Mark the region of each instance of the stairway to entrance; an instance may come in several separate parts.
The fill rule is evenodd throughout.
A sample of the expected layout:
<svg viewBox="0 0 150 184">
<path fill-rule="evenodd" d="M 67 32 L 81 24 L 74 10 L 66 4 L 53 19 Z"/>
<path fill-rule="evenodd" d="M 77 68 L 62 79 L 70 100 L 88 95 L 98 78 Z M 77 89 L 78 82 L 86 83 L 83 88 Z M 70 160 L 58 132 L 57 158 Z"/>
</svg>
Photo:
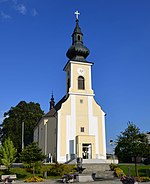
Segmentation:
<svg viewBox="0 0 150 184">
<path fill-rule="evenodd" d="M 83 168 L 86 168 L 83 170 L 83 174 L 92 175 L 93 175 L 94 178 L 95 176 L 95 180 L 105 179 L 109 180 L 107 179 L 114 179 L 114 172 L 110 170 L 109 164 L 103 163 L 98 164 L 92 163 L 94 164 L 89 164 L 83 163 Z"/>
</svg>

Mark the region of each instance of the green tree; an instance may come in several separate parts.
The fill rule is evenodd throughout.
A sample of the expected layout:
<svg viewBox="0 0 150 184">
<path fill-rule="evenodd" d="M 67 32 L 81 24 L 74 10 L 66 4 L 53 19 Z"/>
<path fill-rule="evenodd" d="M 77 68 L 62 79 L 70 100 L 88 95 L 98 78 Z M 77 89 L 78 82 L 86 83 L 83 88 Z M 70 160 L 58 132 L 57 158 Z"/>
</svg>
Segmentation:
<svg viewBox="0 0 150 184">
<path fill-rule="evenodd" d="M 34 129 L 36 125 L 38 120 L 41 119 L 42 115 L 44 114 L 40 107 L 41 106 L 37 103 L 31 102 L 27 103 L 24 101 L 20 101 L 15 107 L 11 107 L 9 111 L 3 114 L 5 118 L 1 126 L 2 128 L 0 132 L 0 133 L 2 144 L 9 136 L 12 141 L 18 152 L 19 153 L 21 152 L 22 148 L 22 124 L 24 121 L 24 144 L 25 146 L 29 144 L 33 141 L 33 129 Z"/>
<path fill-rule="evenodd" d="M 33 173 L 34 175 L 35 167 L 36 163 L 40 161 L 43 161 L 46 157 L 42 152 L 42 150 L 38 147 L 37 143 L 33 142 L 31 144 L 25 147 L 25 148 L 21 153 L 21 158 L 22 162 L 26 163 L 33 167 Z"/>
<path fill-rule="evenodd" d="M 149 150 L 148 142 L 147 138 L 145 134 L 140 132 L 140 130 L 134 123 L 130 122 L 129 122 L 127 127 L 124 132 L 121 132 L 117 139 L 117 145 L 115 149 L 115 153 L 118 157 L 118 159 L 123 161 L 127 158 L 134 158 L 135 168 L 136 176 L 138 176 L 137 162 L 137 158 L 139 157 L 143 157 L 144 155 L 148 154 Z"/>
<path fill-rule="evenodd" d="M 2 164 L 4 164 L 7 168 L 9 172 L 10 168 L 11 167 L 13 162 L 15 162 L 16 158 L 16 153 L 17 151 L 13 144 L 13 143 L 10 139 L 9 137 L 8 139 L 6 139 L 4 143 L 2 143 L 4 144 L 0 146 L 0 155 Z"/>
</svg>

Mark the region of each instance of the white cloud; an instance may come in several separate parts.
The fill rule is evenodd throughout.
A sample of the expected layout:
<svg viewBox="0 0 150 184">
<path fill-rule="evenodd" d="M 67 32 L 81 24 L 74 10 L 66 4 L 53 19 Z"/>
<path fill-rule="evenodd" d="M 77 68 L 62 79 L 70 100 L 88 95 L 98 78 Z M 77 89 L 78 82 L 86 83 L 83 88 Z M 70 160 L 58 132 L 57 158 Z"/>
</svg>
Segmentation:
<svg viewBox="0 0 150 184">
<path fill-rule="evenodd" d="M 7 14 L 2 11 L 0 13 L 1 18 L 6 19 L 10 19 L 11 17 L 11 16 Z"/>
<path fill-rule="evenodd" d="M 0 118 L 0 124 L 2 124 L 2 121 L 3 123 L 4 118 Z"/>
<path fill-rule="evenodd" d="M 25 5 L 23 4 L 19 4 L 15 6 L 15 8 L 20 14 L 25 15 L 27 11 L 27 9 Z"/>
<path fill-rule="evenodd" d="M 1 125 L 4 119 L 3 114 L 5 113 L 2 111 L 0 111 L 0 123 Z"/>
<path fill-rule="evenodd" d="M 28 10 L 26 4 L 25 3 L 21 3 L 21 1 L 17 0 L 0 0 L 0 3 L 8 3 L 8 7 L 10 10 L 10 8 L 16 11 L 20 14 L 22 15 L 26 15 L 27 13 L 27 11 L 31 13 L 29 14 L 32 15 L 34 17 L 38 15 L 38 12 L 36 8 L 32 8 L 28 7 Z M 13 18 L 8 14 L 3 12 L 6 10 L 2 11 L 4 10 L 0 11 L 0 18 L 7 19 Z"/>
<path fill-rule="evenodd" d="M 32 14 L 33 16 L 37 16 L 38 14 L 37 10 L 35 8 L 33 9 L 32 10 Z"/>
</svg>

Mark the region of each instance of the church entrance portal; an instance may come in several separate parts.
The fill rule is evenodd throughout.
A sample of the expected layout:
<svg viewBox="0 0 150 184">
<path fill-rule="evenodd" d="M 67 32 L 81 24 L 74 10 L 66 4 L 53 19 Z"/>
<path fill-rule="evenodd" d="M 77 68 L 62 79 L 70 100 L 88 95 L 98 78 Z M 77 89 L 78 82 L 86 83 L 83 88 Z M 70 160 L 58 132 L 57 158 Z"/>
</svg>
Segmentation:
<svg viewBox="0 0 150 184">
<path fill-rule="evenodd" d="M 92 145 L 90 144 L 82 144 L 82 155 L 83 159 L 91 159 L 92 157 Z"/>
</svg>

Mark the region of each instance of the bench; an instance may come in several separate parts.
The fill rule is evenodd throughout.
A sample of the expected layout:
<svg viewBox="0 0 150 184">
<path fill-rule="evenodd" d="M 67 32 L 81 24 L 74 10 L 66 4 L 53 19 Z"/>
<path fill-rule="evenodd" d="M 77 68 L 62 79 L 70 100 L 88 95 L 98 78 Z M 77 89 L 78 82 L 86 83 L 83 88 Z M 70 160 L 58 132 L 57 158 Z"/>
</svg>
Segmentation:
<svg viewBox="0 0 150 184">
<path fill-rule="evenodd" d="M 15 174 L 13 175 L 3 175 L 2 174 L 1 179 L 3 183 L 3 184 L 7 184 L 8 182 L 8 184 L 15 183 L 16 178 L 17 178 Z"/>
</svg>

